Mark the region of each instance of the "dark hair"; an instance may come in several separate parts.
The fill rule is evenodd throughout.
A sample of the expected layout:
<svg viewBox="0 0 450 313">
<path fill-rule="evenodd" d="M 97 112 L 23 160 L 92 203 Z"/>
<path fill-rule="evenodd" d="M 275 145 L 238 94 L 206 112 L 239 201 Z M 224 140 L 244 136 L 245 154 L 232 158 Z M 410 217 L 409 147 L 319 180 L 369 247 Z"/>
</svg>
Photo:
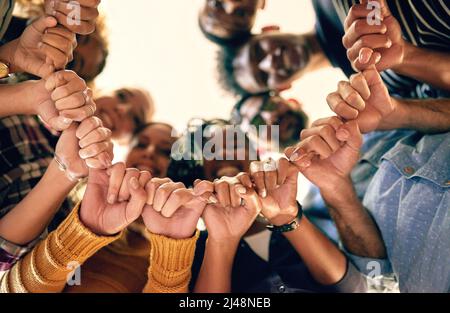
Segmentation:
<svg viewBox="0 0 450 313">
<path fill-rule="evenodd" d="M 217 36 L 205 30 L 199 18 L 198 21 L 199 27 L 204 36 L 209 40 L 214 43 L 220 46 L 239 46 L 241 45 L 250 39 L 252 35 L 250 31 L 237 33 L 236 35 L 229 38 L 225 38 Z"/>
<path fill-rule="evenodd" d="M 297 110 L 293 110 L 286 113 L 287 116 L 291 116 L 295 119 L 297 123 L 293 129 L 294 131 L 290 139 L 289 139 L 285 142 L 280 141 L 280 147 L 282 148 L 286 148 L 293 145 L 297 144 L 300 140 L 300 135 L 302 130 L 307 128 L 309 120 L 308 116 L 302 111 Z"/>
<path fill-rule="evenodd" d="M 193 119 L 188 123 L 188 127 L 181 140 L 184 144 L 183 148 L 188 147 L 188 158 L 183 158 L 177 157 L 172 153 L 167 176 L 174 181 L 182 182 L 187 186 L 193 186 L 195 180 L 198 179 L 202 180 L 206 178 L 205 175 L 203 165 L 203 155 L 197 156 L 193 153 L 200 148 L 202 152 L 205 144 L 204 130 L 210 126 L 220 126 L 225 127 L 231 124 L 229 121 L 221 119 L 204 120 L 202 119 Z M 185 151 L 178 151 L 185 156 L 186 149 L 182 149 Z M 250 148 L 252 148 L 249 138 L 246 136 L 250 144 Z M 193 123 L 197 120 L 199 123 L 195 124 Z M 200 131 L 200 136 L 196 135 Z M 201 138 L 201 142 L 197 141 Z"/>
<path fill-rule="evenodd" d="M 231 93 L 237 96 L 242 96 L 247 95 L 250 93 L 242 88 L 235 78 L 234 68 L 233 63 L 242 45 L 240 46 L 223 46 L 218 50 L 216 59 L 217 61 L 217 70 L 219 77 L 218 76 L 220 86 L 226 91 Z"/>
</svg>

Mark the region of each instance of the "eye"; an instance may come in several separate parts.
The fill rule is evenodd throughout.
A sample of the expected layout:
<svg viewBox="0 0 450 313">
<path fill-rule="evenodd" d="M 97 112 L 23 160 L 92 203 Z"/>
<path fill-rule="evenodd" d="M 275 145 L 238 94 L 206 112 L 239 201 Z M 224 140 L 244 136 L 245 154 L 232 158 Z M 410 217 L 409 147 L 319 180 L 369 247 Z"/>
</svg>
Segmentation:
<svg viewBox="0 0 450 313">
<path fill-rule="evenodd" d="M 119 100 L 119 102 L 124 103 L 128 102 L 127 101 L 127 96 L 125 92 L 126 91 L 120 90 L 119 89 L 116 93 L 116 96 Z"/>
<path fill-rule="evenodd" d="M 248 12 L 244 9 L 243 8 L 239 8 L 235 10 L 233 14 L 238 17 L 243 18 L 247 17 L 248 16 Z"/>
<path fill-rule="evenodd" d="M 208 2 L 209 6 L 215 9 L 222 9 L 223 7 L 223 5 L 221 1 L 219 0 L 209 0 Z"/>
</svg>

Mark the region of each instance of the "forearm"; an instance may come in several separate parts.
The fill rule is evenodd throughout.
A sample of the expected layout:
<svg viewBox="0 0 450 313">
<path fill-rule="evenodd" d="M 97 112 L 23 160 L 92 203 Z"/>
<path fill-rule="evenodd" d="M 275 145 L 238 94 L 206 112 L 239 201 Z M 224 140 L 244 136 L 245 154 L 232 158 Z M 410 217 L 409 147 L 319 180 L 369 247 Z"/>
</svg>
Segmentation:
<svg viewBox="0 0 450 313">
<path fill-rule="evenodd" d="M 73 211 L 60 226 L 45 239 L 38 244 L 33 250 L 17 263 L 0 279 L 0 292 L 17 293 L 29 292 L 33 293 L 54 292 L 62 292 L 70 275 L 76 265 L 81 265 L 100 249 L 118 238 L 120 235 L 108 237 L 101 237 L 96 235 L 84 226 L 79 219 L 77 206 Z"/>
<path fill-rule="evenodd" d="M 195 287 L 194 292 L 199 293 L 227 293 L 231 292 L 231 285 L 232 269 L 234 260 L 238 245 L 238 241 L 232 242 L 221 243 L 208 239 L 206 245 L 205 253 L 201 269 Z"/>
<path fill-rule="evenodd" d="M 196 244 L 199 234 L 198 230 L 195 235 L 191 238 L 177 240 L 165 237 L 160 235 L 150 234 L 151 249 L 150 258 L 150 265 L 148 273 L 148 281 L 143 291 L 145 293 L 187 293 L 189 284 L 191 277 L 191 270 L 195 252 Z"/>
<path fill-rule="evenodd" d="M 391 98 L 395 104 L 395 108 L 394 112 L 384 119 L 380 125 L 379 130 L 409 129 L 419 131 L 425 133 L 433 133 L 448 132 L 450 129 L 450 99 L 438 99 L 416 100 L 408 100 Z"/>
<path fill-rule="evenodd" d="M 450 90 L 450 54 L 448 53 L 435 51 L 417 47 L 411 44 L 407 43 L 405 47 L 405 55 L 402 63 L 392 69 L 397 73 L 417 79 L 418 81 L 422 81 L 439 88 L 447 90 Z"/>
<path fill-rule="evenodd" d="M 37 114 L 36 110 L 37 104 L 33 99 L 33 87 L 38 87 L 39 82 L 33 81 L 29 81 L 23 83 L 12 85 L 0 85 L 0 117 L 4 117 L 14 115 L 32 115 Z"/>
<path fill-rule="evenodd" d="M 385 246 L 378 228 L 369 213 L 363 206 L 357 196 L 350 178 L 335 185 L 334 190 L 321 190 L 322 197 L 329 208 L 330 214 L 335 222 L 341 239 L 344 245 L 349 252 L 358 256 L 376 258 L 382 259 L 386 257 L 386 253 Z"/>
<path fill-rule="evenodd" d="M 37 185 L 31 191 L 17 206 L 0 220 L 0 237 L 18 245 L 25 245 L 38 237 L 49 223 L 71 190 L 74 188 L 75 184 L 66 178 L 65 174 L 59 169 L 55 161 L 52 161 L 49 167 L 44 175 Z"/>
<path fill-rule="evenodd" d="M 302 258 L 315 280 L 324 285 L 331 285 L 340 281 L 346 273 L 347 265 L 347 260 L 343 253 L 305 217 L 302 217 L 299 227 L 295 230 L 284 234 L 291 244 Z"/>
</svg>

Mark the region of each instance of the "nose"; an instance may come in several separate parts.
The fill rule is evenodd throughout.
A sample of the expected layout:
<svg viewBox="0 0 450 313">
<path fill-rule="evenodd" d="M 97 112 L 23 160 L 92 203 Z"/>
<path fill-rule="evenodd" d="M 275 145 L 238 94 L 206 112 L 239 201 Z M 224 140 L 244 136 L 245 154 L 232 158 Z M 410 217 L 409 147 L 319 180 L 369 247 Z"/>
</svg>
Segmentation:
<svg viewBox="0 0 450 313">
<path fill-rule="evenodd" d="M 152 158 L 155 152 L 155 146 L 153 145 L 149 145 L 146 149 L 146 156 L 150 158 Z"/>
<path fill-rule="evenodd" d="M 278 69 L 282 67 L 282 51 L 279 47 L 268 53 L 264 59 L 262 59 L 258 66 L 260 70 L 261 70 L 267 73 L 276 73 Z"/>
<path fill-rule="evenodd" d="M 233 14 L 235 10 L 239 8 L 240 4 L 239 2 L 235 1 L 227 1 L 223 3 L 223 7 L 225 12 L 229 15 Z"/>
</svg>

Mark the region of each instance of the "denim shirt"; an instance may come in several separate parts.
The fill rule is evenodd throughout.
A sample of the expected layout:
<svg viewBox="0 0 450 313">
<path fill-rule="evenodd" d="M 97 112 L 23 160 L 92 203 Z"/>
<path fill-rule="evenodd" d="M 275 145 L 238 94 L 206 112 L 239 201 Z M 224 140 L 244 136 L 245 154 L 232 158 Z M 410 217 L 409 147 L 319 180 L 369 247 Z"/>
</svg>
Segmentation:
<svg viewBox="0 0 450 313">
<path fill-rule="evenodd" d="M 363 204 L 369 211 L 380 229 L 387 251 L 388 258 L 384 260 L 371 260 L 354 256 L 350 256 L 355 265 L 363 272 L 370 268 L 367 261 L 376 261 L 380 266 L 382 274 L 393 273 L 399 282 L 400 292 L 450 292 L 450 133 L 431 135 L 423 135 L 414 133 L 403 138 L 391 149 L 382 155 L 379 168 L 368 187 L 363 200 Z"/>
</svg>

